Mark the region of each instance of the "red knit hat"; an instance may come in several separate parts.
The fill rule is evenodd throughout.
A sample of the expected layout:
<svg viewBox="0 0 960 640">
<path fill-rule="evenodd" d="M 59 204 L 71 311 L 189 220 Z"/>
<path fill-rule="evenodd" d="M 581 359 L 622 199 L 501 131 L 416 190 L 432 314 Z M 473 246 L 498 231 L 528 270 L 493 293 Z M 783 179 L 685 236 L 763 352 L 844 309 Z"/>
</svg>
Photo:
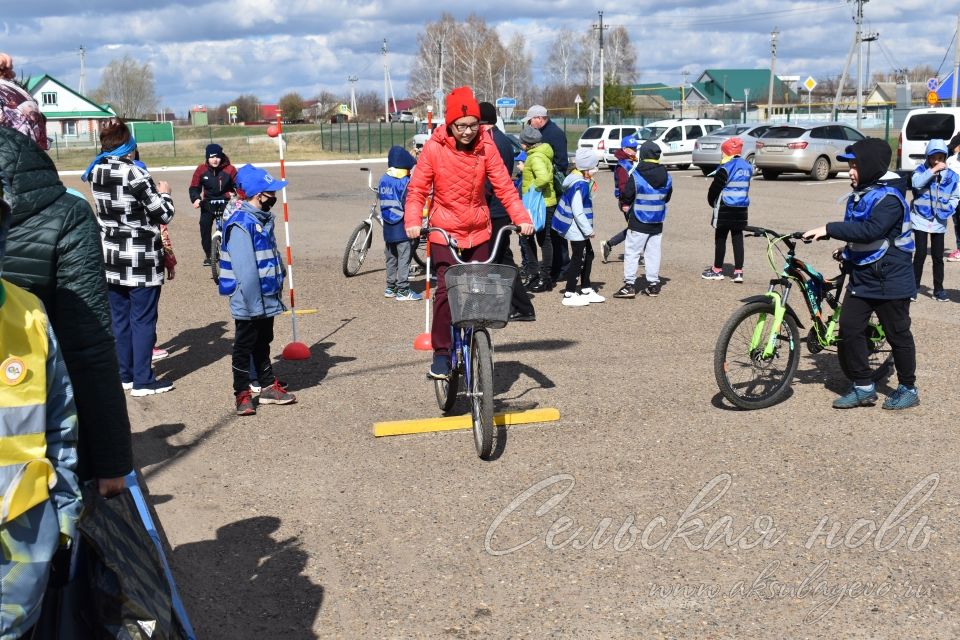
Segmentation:
<svg viewBox="0 0 960 640">
<path fill-rule="evenodd" d="M 721 148 L 722 153 L 727 156 L 735 156 L 741 154 L 743 147 L 743 141 L 738 137 L 731 137 L 722 143 Z"/>
<path fill-rule="evenodd" d="M 481 118 L 479 105 L 470 87 L 464 86 L 452 90 L 450 94 L 446 96 L 445 105 L 445 124 L 448 126 L 458 119 L 468 116 L 474 116 L 479 120 Z"/>
</svg>

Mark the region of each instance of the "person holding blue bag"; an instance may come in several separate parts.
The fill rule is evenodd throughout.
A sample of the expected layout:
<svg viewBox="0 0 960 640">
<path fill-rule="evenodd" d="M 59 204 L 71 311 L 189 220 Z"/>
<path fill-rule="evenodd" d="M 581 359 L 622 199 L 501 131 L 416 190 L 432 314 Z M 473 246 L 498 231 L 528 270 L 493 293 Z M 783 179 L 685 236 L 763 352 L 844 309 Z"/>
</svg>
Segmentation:
<svg viewBox="0 0 960 640">
<path fill-rule="evenodd" d="M 540 246 L 541 252 L 539 266 L 539 275 L 530 281 L 527 288 L 532 292 L 542 292 L 552 290 L 553 284 L 551 273 L 553 258 L 553 246 L 551 234 L 551 221 L 557 205 L 557 196 L 554 190 L 553 151 L 552 146 L 543 143 L 540 131 L 531 126 L 525 126 L 520 135 L 520 142 L 527 155 L 522 174 L 522 190 L 524 206 L 530 213 L 534 223 L 536 243 L 530 242 L 527 247 L 531 250 L 532 259 L 536 261 L 536 245 Z"/>
<path fill-rule="evenodd" d="M 407 187 L 410 180 L 410 173 L 416 162 L 412 155 L 401 146 L 395 145 L 388 152 L 388 169 L 381 178 L 378 187 L 379 204 L 383 223 L 383 236 L 385 244 L 386 282 L 384 297 L 393 298 L 399 301 L 420 301 L 423 295 L 412 291 L 409 286 L 409 269 L 412 252 L 419 241 L 407 238 L 403 223 Z"/>
<path fill-rule="evenodd" d="M 920 284 L 924 265 L 927 256 L 928 238 L 933 265 L 933 298 L 940 302 L 948 302 L 949 298 L 944 289 L 944 253 L 946 221 L 955 213 L 960 196 L 958 192 L 958 175 L 945 164 L 948 153 L 945 141 L 940 139 L 931 139 L 926 148 L 926 161 L 915 169 L 911 179 L 913 195 L 912 208 L 910 219 L 915 239 L 916 250 L 913 261 L 914 272 L 917 288 Z"/>
<path fill-rule="evenodd" d="M 561 303 L 565 306 L 582 306 L 606 301 L 592 287 L 590 276 L 594 255 L 591 240 L 595 235 L 593 223 L 592 194 L 592 177 L 597 168 L 599 157 L 590 148 L 581 148 L 576 151 L 575 161 L 576 169 L 567 176 L 562 184 L 563 192 L 552 220 L 552 229 L 560 236 L 571 244 L 571 254 L 564 295 Z"/>
</svg>

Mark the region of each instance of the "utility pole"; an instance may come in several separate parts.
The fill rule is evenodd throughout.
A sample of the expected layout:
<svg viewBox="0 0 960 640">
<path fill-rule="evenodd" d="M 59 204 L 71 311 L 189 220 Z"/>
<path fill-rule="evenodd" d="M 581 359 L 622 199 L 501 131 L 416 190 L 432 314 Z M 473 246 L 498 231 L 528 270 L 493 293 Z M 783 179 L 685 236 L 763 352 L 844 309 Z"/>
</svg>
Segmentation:
<svg viewBox="0 0 960 640">
<path fill-rule="evenodd" d="M 381 50 L 384 60 L 384 122 L 389 124 L 390 122 L 388 103 L 388 97 L 389 75 L 387 59 L 387 41 L 384 37 Z"/>
<path fill-rule="evenodd" d="M 81 44 L 79 49 L 80 59 L 80 71 L 78 91 L 81 96 L 85 96 L 85 47 Z"/>
<path fill-rule="evenodd" d="M 443 85 L 443 42 L 442 40 L 438 42 L 438 81 L 437 90 L 435 94 L 436 102 L 436 107 L 435 111 L 439 114 L 441 118 L 444 116 L 445 106 L 443 98 L 444 94 Z"/>
<path fill-rule="evenodd" d="M 957 107 L 958 88 L 958 75 L 960 75 L 960 32 L 959 30 L 957 38 L 954 43 L 955 50 L 954 67 L 952 79 L 952 94 L 951 107 Z M 957 28 L 960 30 L 960 13 L 958 13 L 957 24 Z"/>
<path fill-rule="evenodd" d="M 685 69 L 681 72 L 683 78 L 681 88 L 681 111 L 680 116 L 682 120 L 684 112 L 685 106 L 685 99 L 686 91 L 687 77 L 690 72 Z"/>
<path fill-rule="evenodd" d="M 879 36 L 879 32 L 873 32 L 862 35 L 862 42 L 866 42 L 868 45 L 866 60 L 866 67 L 864 75 L 864 82 L 867 89 L 869 89 L 871 85 L 870 66 L 872 42 L 878 40 Z"/>
<path fill-rule="evenodd" d="M 355 75 L 350 75 L 347 79 L 350 84 L 351 105 L 350 105 L 352 117 L 357 118 L 357 109 L 355 91 L 355 85 L 359 78 Z"/>
<path fill-rule="evenodd" d="M 862 41 L 863 5 L 870 0 L 856 0 L 857 4 L 857 13 L 856 17 L 857 33 L 857 71 L 858 77 L 856 103 L 857 114 L 856 119 L 856 125 L 857 129 L 861 129 L 862 115 L 862 86 L 863 82 L 862 53 Z"/>
<path fill-rule="evenodd" d="M 847 0 L 857 2 L 857 17 L 855 18 L 857 25 L 854 35 L 853 41 L 840 79 L 831 114 L 831 119 L 836 120 L 838 108 L 854 51 L 859 49 L 861 35 L 862 15 L 863 4 L 870 0 Z M 860 127 L 860 96 L 858 92 L 857 101 L 857 106 L 858 110 L 857 117 L 857 126 Z M 858 80 L 858 90 L 859 90 L 861 80 Z M 858 68 L 858 76 L 861 74 Z"/>
<path fill-rule="evenodd" d="M 774 89 L 775 77 L 776 50 L 777 44 L 777 37 L 779 32 L 775 26 L 774 29 L 771 33 L 771 61 L 767 108 L 766 121 L 770 120 L 772 109 Z"/>
<path fill-rule="evenodd" d="M 599 67 L 600 71 L 599 92 L 599 122 L 601 125 L 604 121 L 604 85 L 605 81 L 604 72 L 604 58 L 603 35 L 604 30 L 610 27 L 603 26 L 603 11 L 598 11 L 599 22 L 592 27 L 599 32 Z"/>
</svg>

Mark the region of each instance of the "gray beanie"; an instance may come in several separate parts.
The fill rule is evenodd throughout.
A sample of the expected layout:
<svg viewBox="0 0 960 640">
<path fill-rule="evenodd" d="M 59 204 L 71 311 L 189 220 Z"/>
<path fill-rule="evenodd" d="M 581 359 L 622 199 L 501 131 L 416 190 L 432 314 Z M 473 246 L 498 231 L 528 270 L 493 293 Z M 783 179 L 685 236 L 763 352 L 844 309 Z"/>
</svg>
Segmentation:
<svg viewBox="0 0 960 640">
<path fill-rule="evenodd" d="M 528 125 L 523 128 L 519 138 L 521 143 L 531 145 L 540 143 L 542 140 L 542 136 L 540 131 L 534 127 Z"/>
<path fill-rule="evenodd" d="M 576 168 L 582 171 L 592 171 L 597 168 L 599 161 L 599 156 L 591 148 L 581 147 L 575 152 L 575 162 Z"/>
</svg>

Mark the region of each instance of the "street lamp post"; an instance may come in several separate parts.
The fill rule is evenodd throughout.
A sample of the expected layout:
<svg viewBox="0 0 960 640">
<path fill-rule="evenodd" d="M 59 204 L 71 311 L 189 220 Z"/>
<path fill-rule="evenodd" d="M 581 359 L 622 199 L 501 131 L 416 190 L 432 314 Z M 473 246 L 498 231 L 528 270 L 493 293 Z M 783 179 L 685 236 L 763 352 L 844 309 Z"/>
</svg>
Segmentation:
<svg viewBox="0 0 960 640">
<path fill-rule="evenodd" d="M 749 98 L 750 88 L 744 88 L 744 95 L 745 99 L 744 108 L 744 124 L 748 123 L 747 122 L 747 117 L 749 105 Z"/>
</svg>

